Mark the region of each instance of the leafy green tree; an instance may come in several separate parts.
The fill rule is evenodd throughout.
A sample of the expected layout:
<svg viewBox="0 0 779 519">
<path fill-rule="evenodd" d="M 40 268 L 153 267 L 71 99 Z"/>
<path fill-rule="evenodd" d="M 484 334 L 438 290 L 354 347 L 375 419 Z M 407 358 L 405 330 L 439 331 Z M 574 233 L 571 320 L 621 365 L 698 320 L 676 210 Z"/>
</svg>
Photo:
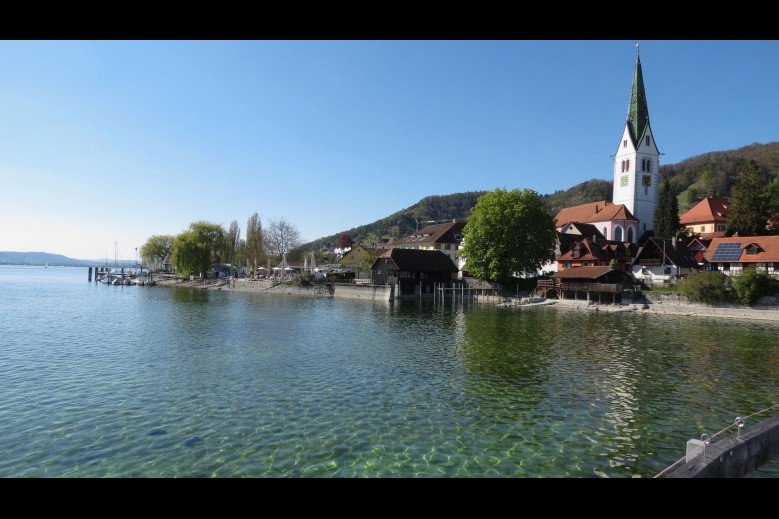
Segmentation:
<svg viewBox="0 0 779 519">
<path fill-rule="evenodd" d="M 155 268 L 159 268 L 164 260 L 172 251 L 173 242 L 175 237 L 171 235 L 152 235 L 141 248 L 140 253 L 142 261 L 150 267 Z"/>
<path fill-rule="evenodd" d="M 767 235 L 767 223 L 771 213 L 769 195 L 766 189 L 766 179 L 759 171 L 757 163 L 750 159 L 746 166 L 741 172 L 731 192 L 730 205 L 728 219 L 728 229 L 731 234 L 737 233 L 742 236 Z"/>
<path fill-rule="evenodd" d="M 233 220 L 231 223 L 225 236 L 224 253 L 224 259 L 234 264 L 235 262 L 236 256 L 239 251 L 240 242 L 241 242 L 240 236 L 241 232 L 237 221 Z"/>
<path fill-rule="evenodd" d="M 536 192 L 528 189 L 520 190 L 516 189 L 509 191 L 499 188 L 481 196 L 471 210 L 471 214 L 463 230 L 463 247 L 459 254 L 467 260 L 467 270 L 474 276 L 480 279 L 493 281 L 506 280 L 515 273 L 535 271 L 547 262 L 553 259 L 557 236 L 553 217 L 545 210 L 543 202 Z"/>
<path fill-rule="evenodd" d="M 660 238 L 670 239 L 676 236 L 681 227 L 679 216 L 678 199 L 671 185 L 669 178 L 666 176 L 660 184 L 658 203 L 654 217 L 654 235 Z"/>
<path fill-rule="evenodd" d="M 775 234 L 779 233 L 779 173 L 776 173 L 769 184 L 767 189 L 769 197 L 770 203 L 771 217 L 770 221 L 771 227 L 771 234 Z"/>
<path fill-rule="evenodd" d="M 245 243 L 245 260 L 252 268 L 263 265 L 265 259 L 265 255 L 263 241 L 263 233 L 261 221 L 258 213 L 254 213 L 248 220 L 247 225 Z"/>
<path fill-rule="evenodd" d="M 201 221 L 191 223 L 188 230 L 177 235 L 173 243 L 173 262 L 176 267 L 177 273 L 184 275 L 197 274 L 201 273 L 207 274 L 210 269 L 212 262 L 221 260 L 220 254 L 224 246 L 225 232 L 221 225 Z"/>
</svg>

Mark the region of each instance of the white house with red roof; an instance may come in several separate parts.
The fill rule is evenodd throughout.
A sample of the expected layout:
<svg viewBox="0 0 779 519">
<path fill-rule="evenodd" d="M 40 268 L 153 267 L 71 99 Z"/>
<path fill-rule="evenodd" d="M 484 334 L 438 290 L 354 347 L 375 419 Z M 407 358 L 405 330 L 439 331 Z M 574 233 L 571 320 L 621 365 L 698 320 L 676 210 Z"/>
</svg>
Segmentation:
<svg viewBox="0 0 779 519">
<path fill-rule="evenodd" d="M 779 274 L 779 236 L 735 236 L 727 237 L 713 238 L 704 255 L 706 263 L 706 270 L 722 272 L 727 275 L 738 275 L 747 267 L 754 266 L 757 270 L 773 274 Z"/>
<path fill-rule="evenodd" d="M 690 233 L 700 235 L 704 237 L 723 237 L 727 229 L 727 222 L 729 203 L 728 198 L 708 197 L 702 200 L 678 218 L 681 225 L 685 226 Z"/>
</svg>

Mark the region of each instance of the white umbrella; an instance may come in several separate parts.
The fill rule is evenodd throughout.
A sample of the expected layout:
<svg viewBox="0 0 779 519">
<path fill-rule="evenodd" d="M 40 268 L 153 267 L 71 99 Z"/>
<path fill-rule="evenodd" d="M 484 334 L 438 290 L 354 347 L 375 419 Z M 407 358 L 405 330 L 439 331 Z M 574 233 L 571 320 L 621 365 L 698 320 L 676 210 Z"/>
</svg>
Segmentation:
<svg viewBox="0 0 779 519">
<path fill-rule="evenodd" d="M 282 271 L 287 269 L 288 268 L 288 264 L 286 258 L 286 254 L 284 254 L 280 265 L 279 266 L 279 267 Z"/>
<path fill-rule="evenodd" d="M 312 252 L 311 271 L 314 272 L 317 266 L 316 263 L 315 257 L 315 253 L 313 250 Z"/>
</svg>

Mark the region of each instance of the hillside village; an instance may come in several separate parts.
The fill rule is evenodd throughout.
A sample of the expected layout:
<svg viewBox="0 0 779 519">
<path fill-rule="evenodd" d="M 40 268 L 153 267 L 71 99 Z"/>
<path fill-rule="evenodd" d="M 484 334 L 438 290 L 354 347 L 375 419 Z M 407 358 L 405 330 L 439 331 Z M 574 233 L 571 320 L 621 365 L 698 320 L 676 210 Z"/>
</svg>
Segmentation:
<svg viewBox="0 0 779 519">
<path fill-rule="evenodd" d="M 640 57 L 637 53 L 626 118 L 614 155 L 610 200 L 603 199 L 560 208 L 553 217 L 557 240 L 552 258 L 535 272 L 514 272 L 514 277 L 529 281 L 522 288 L 533 295 L 548 298 L 594 298 L 615 302 L 630 300 L 643 289 L 675 282 L 695 272 L 720 272 L 728 276 L 741 274 L 748 267 L 772 275 L 779 273 L 779 236 L 739 236 L 729 231 L 731 199 L 710 192 L 679 215 L 677 195 L 671 194 L 674 204 L 668 204 L 670 177 L 678 171 L 661 171 L 660 152 L 651 125 Z M 343 235 L 338 247 L 332 250 L 326 263 L 313 252 L 302 261 L 290 261 L 285 253 L 277 266 L 245 266 L 237 275 L 286 282 L 303 273 L 311 280 L 344 282 L 355 285 L 393 286 L 393 298 L 432 299 L 450 289 L 502 291 L 500 284 L 480 281 L 469 273 L 468 259 L 463 253 L 467 232 L 467 218 L 426 221 L 423 208 L 409 209 L 402 216 L 412 220 L 417 229 L 403 236 L 353 243 L 350 236 Z M 454 201 L 445 201 L 443 197 L 428 197 L 427 204 L 473 205 L 484 193 L 461 193 Z M 719 170 L 715 182 L 701 181 L 683 192 L 687 198 L 703 186 L 733 185 L 733 179 Z M 221 278 L 236 274 L 236 266 L 219 262 L 212 267 Z M 591 193 L 603 193 L 603 182 L 593 182 L 593 186 L 581 185 Z M 657 233 L 655 227 L 668 221 L 670 205 L 670 228 Z M 390 218 L 396 224 L 401 222 L 399 213 Z M 513 288 L 519 293 L 519 282 Z M 170 264 L 170 254 L 164 263 Z"/>
<path fill-rule="evenodd" d="M 735 276 L 749 266 L 771 274 L 779 274 L 779 236 L 727 236 L 729 199 L 708 196 L 679 216 L 679 222 L 687 231 L 688 238 L 665 239 L 654 236 L 654 218 L 658 205 L 660 181 L 660 154 L 651 127 L 640 58 L 637 54 L 626 122 L 614 157 L 613 202 L 604 200 L 563 208 L 555 216 L 558 238 L 554 258 L 538 272 L 516 273 L 523 277 L 539 277 L 546 280 L 540 283 L 536 294 L 548 297 L 561 297 L 583 291 L 587 297 L 603 292 L 621 294 L 626 287 L 650 286 L 669 282 L 697 271 L 716 271 Z M 358 245 L 343 251 L 338 263 L 346 276 L 358 283 L 397 283 L 400 288 L 398 294 L 413 297 L 432 297 L 433 287 L 440 282 L 470 284 L 466 258 L 457 256 L 463 245 L 464 220 L 433 223 L 397 240 Z"/>
</svg>

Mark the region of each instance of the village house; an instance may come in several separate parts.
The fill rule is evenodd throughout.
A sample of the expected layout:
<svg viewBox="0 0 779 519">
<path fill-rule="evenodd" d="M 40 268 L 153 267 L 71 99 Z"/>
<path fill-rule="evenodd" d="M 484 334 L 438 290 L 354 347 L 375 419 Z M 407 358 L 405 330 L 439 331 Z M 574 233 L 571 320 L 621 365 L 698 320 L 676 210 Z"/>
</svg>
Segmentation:
<svg viewBox="0 0 779 519">
<path fill-rule="evenodd" d="M 596 227 L 603 238 L 619 242 L 637 243 L 639 236 L 639 221 L 635 218 L 624 204 L 615 204 L 605 201 L 599 201 L 561 209 L 555 217 L 555 224 L 559 232 L 566 233 L 571 223 L 586 223 Z"/>
<path fill-rule="evenodd" d="M 700 268 L 705 264 L 704 254 L 708 248 L 713 238 L 705 238 L 697 235 L 690 238 L 687 244 L 687 248 Z"/>
<path fill-rule="evenodd" d="M 584 229 L 589 232 L 585 235 L 566 233 L 560 234 L 571 243 L 567 250 L 561 253 L 557 260 L 557 272 L 578 267 L 601 266 L 610 266 L 612 261 L 615 261 L 619 269 L 625 271 L 631 263 L 632 255 L 635 250 L 635 245 L 625 242 L 606 240 L 593 225 L 585 227 L 581 224 L 569 224 L 578 230 Z"/>
<path fill-rule="evenodd" d="M 370 281 L 372 272 L 371 268 L 377 256 L 386 250 L 370 247 L 366 247 L 362 244 L 358 244 L 345 253 L 338 262 L 341 266 L 343 270 L 354 273 L 354 279 L 359 280 Z"/>
<path fill-rule="evenodd" d="M 675 239 L 671 240 L 652 237 L 639 247 L 632 264 L 632 270 L 634 277 L 648 285 L 667 282 L 671 279 L 686 275 L 696 270 L 699 266 L 692 253 L 684 242 Z"/>
<path fill-rule="evenodd" d="M 727 221 L 729 201 L 725 198 L 707 197 L 702 200 L 678 218 L 681 224 L 692 234 L 697 234 L 707 238 L 720 237 L 724 237 L 727 230 Z"/>
<path fill-rule="evenodd" d="M 734 236 L 730 237 L 713 238 L 707 250 L 704 254 L 705 265 L 706 271 L 718 271 L 728 275 L 739 275 L 746 267 L 753 267 L 760 271 L 772 274 L 779 274 L 779 236 Z"/>
<path fill-rule="evenodd" d="M 429 225 L 400 239 L 388 243 L 382 244 L 383 248 L 392 249 L 396 248 L 435 251 L 440 251 L 450 258 L 460 272 L 463 268 L 465 261 L 457 256 L 463 241 L 462 231 L 465 226 L 465 222 L 452 221 L 447 223 L 440 223 Z"/>
<path fill-rule="evenodd" d="M 632 275 L 619 269 L 613 269 L 607 266 L 587 266 L 573 268 L 553 274 L 549 280 L 539 280 L 538 286 L 532 295 L 560 299 L 577 299 L 594 300 L 598 302 L 617 303 L 632 303 L 639 292 L 636 291 L 636 282 Z"/>
<path fill-rule="evenodd" d="M 397 284 L 398 288 L 397 298 L 433 298 L 436 285 L 442 283 L 449 284 L 457 276 L 458 268 L 448 255 L 439 250 L 426 250 L 399 248 L 393 248 L 385 251 L 377 257 L 372 267 L 372 279 L 374 284 Z"/>
</svg>

